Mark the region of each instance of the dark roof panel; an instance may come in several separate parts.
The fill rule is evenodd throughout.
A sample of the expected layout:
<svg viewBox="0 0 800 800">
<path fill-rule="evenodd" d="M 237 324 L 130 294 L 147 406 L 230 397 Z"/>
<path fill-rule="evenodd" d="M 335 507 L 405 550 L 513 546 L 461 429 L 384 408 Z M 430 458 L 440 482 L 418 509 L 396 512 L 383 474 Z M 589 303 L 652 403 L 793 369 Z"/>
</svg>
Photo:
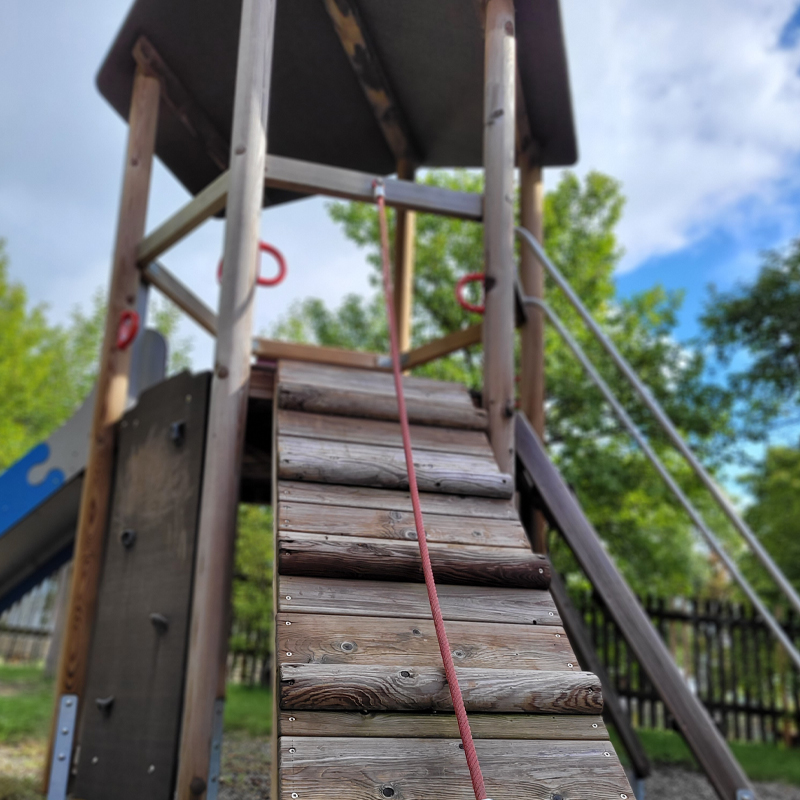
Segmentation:
<svg viewBox="0 0 800 800">
<path fill-rule="evenodd" d="M 358 0 L 360 15 L 409 128 L 424 167 L 477 167 L 482 162 L 483 37 L 475 0 Z M 269 129 L 269 151 L 276 155 L 381 174 L 395 172 L 395 161 L 321 0 L 278 0 Z M 100 93 L 127 119 L 135 63 L 131 52 L 140 35 L 146 36 L 226 142 L 230 137 L 241 0 L 136 0 L 97 77 Z M 520 73 L 532 130 L 544 165 L 568 165 L 576 161 L 576 145 L 558 0 L 518 0 L 517 18 Z M 219 168 L 173 112 L 162 105 L 156 151 L 160 159 L 191 193 L 197 193 L 219 174 Z M 266 202 L 278 202 L 291 198 L 288 193 L 269 191 Z"/>
</svg>

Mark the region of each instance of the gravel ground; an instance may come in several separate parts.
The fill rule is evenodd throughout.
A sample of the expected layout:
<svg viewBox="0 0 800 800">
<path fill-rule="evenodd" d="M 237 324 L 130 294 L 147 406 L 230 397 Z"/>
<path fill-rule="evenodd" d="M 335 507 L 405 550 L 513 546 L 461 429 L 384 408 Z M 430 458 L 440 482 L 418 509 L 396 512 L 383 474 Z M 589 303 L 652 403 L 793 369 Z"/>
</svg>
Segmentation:
<svg viewBox="0 0 800 800">
<path fill-rule="evenodd" d="M 645 784 L 645 800 L 684 800 L 688 798 L 695 800 L 717 800 L 717 796 L 704 774 L 678 767 L 670 766 L 658 766 Z M 800 787 L 776 783 L 754 783 L 757 800 L 800 800 Z"/>
</svg>

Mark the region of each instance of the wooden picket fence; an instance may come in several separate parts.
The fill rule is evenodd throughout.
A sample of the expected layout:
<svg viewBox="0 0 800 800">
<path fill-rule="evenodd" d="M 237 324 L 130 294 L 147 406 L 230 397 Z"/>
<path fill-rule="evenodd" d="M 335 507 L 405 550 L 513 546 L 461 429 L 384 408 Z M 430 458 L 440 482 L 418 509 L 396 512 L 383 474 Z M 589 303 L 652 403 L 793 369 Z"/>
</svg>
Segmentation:
<svg viewBox="0 0 800 800">
<path fill-rule="evenodd" d="M 710 600 L 662 599 L 646 598 L 640 601 L 668 647 L 691 689 L 697 694 L 727 739 L 774 742 L 780 740 L 792 745 L 800 745 L 800 675 L 764 624 L 748 606 Z M 599 598 L 591 592 L 576 599 L 601 660 L 608 671 L 634 725 L 646 728 L 672 728 L 672 721 L 658 695 Z M 800 619 L 790 611 L 782 618 L 783 627 L 795 643 L 800 643 Z"/>
</svg>

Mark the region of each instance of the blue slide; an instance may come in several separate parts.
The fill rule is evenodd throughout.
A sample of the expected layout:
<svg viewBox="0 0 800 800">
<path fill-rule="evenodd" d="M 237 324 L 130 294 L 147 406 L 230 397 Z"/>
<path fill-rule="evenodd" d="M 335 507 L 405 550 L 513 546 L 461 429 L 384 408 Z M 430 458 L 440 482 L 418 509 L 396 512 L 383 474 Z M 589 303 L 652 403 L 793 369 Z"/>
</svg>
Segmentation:
<svg viewBox="0 0 800 800">
<path fill-rule="evenodd" d="M 40 443 L 0 475 L 0 613 L 71 558 L 78 514 L 94 404 L 94 390 L 74 415 L 44 442 Z M 166 370 L 166 340 L 156 331 L 146 330 L 137 341 L 133 359 L 129 396 L 129 408 L 141 392 L 164 379 Z"/>
</svg>

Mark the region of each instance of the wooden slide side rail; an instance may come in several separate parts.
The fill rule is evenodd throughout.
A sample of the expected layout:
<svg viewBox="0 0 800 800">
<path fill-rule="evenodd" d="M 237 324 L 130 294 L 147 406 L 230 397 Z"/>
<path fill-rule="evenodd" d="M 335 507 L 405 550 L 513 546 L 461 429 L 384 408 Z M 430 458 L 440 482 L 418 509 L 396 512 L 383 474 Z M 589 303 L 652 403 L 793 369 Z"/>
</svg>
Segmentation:
<svg viewBox="0 0 800 800">
<path fill-rule="evenodd" d="M 517 414 L 515 425 L 517 457 L 531 478 L 547 513 L 570 547 L 583 570 L 602 599 L 678 725 L 689 746 L 722 800 L 737 800 L 737 791 L 752 789 L 742 769 L 728 748 L 722 736 L 698 698 L 693 695 L 677 668 L 667 648 L 607 552 L 568 486 L 549 458 L 539 438 L 524 415 Z"/>
</svg>

